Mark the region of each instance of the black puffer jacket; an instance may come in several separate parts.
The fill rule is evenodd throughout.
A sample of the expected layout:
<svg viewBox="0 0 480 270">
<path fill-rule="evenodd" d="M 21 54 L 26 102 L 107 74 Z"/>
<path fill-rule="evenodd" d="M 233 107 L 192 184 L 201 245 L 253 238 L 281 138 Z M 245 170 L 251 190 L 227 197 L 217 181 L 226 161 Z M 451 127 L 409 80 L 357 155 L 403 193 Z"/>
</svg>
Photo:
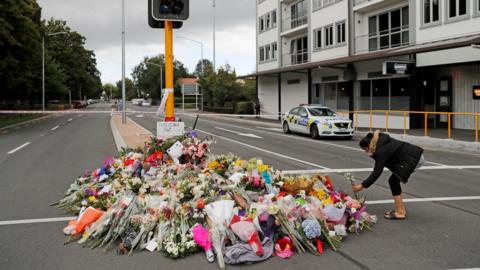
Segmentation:
<svg viewBox="0 0 480 270">
<path fill-rule="evenodd" d="M 367 188 L 375 182 L 379 178 L 382 173 L 385 166 L 403 182 L 406 183 L 408 179 L 415 169 L 420 159 L 424 149 L 406 142 L 399 141 L 389 136 L 388 134 L 380 133 L 377 144 L 375 153 L 371 156 L 375 161 L 375 166 L 373 171 L 367 179 L 362 182 L 363 187 Z"/>
</svg>

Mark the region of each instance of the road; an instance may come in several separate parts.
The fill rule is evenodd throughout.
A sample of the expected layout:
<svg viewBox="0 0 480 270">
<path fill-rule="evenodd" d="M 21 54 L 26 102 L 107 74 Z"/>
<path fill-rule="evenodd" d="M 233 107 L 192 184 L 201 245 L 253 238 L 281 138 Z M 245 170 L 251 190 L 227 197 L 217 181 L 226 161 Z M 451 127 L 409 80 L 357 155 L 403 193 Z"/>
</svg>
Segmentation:
<svg viewBox="0 0 480 270">
<path fill-rule="evenodd" d="M 319 257 L 308 255 L 296 255 L 288 260 L 274 258 L 262 263 L 245 266 L 249 269 L 317 269 L 321 268 L 356 269 L 452 269 L 480 267 L 478 227 L 480 223 L 480 200 L 464 200 L 459 196 L 480 196 L 479 170 L 460 169 L 418 171 L 404 188 L 405 198 L 421 198 L 442 197 L 442 201 L 407 202 L 408 218 L 403 221 L 389 221 L 382 218 L 382 213 L 393 208 L 392 204 L 379 201 L 392 198 L 386 180 L 390 173 L 386 172 L 366 193 L 368 200 L 378 202 L 369 206 L 369 211 L 380 216 L 379 221 L 372 232 L 365 232 L 357 236 L 350 236 L 343 242 L 339 252 L 329 252 Z M 110 129 L 108 114 L 79 114 L 56 116 L 0 135 L 0 221 L 8 221 L 65 217 L 60 211 L 48 205 L 60 198 L 74 178 L 86 170 L 98 167 L 105 157 L 115 154 L 116 150 Z M 117 256 L 114 251 L 88 250 L 76 244 L 64 246 L 62 230 L 67 221 L 40 223 L 35 220 L 24 224 L 10 225 L 0 225 L 0 269 L 168 269 L 216 269 L 218 265 L 207 263 L 202 253 L 187 258 L 174 261 L 157 254 L 146 252 L 136 253 L 133 257 Z M 285 135 L 278 128 L 267 124 L 229 119 L 200 117 L 197 126 L 201 136 L 213 135 L 216 141 L 212 148 L 215 153 L 233 152 L 245 158 L 258 157 L 278 169 L 287 170 L 331 168 L 370 168 L 374 162 L 357 148 L 358 141 L 324 140 L 315 140 L 299 135 Z M 425 156 L 431 166 L 468 165 L 480 165 L 480 156 L 427 150 Z M 148 113 L 128 113 L 132 119 L 154 133 L 158 118 Z M 335 186 L 347 190 L 348 185 L 340 174 L 332 174 Z M 104 110 L 106 105 L 97 104 L 88 110 Z M 130 109 L 152 112 L 154 108 L 131 107 Z M 182 116 L 187 125 L 192 126 L 194 118 Z M 354 175 L 360 179 L 367 176 L 368 172 L 359 172 Z"/>
</svg>

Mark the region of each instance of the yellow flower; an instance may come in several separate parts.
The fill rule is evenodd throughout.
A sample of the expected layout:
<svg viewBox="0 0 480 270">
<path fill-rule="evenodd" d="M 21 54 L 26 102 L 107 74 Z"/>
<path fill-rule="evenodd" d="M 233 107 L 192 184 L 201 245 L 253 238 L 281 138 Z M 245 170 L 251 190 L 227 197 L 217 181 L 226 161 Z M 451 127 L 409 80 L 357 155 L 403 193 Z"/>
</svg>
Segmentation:
<svg viewBox="0 0 480 270">
<path fill-rule="evenodd" d="M 220 165 L 218 161 L 215 160 L 208 163 L 208 165 L 209 169 L 213 170 L 216 169 Z"/>
<path fill-rule="evenodd" d="M 269 168 L 269 166 L 264 164 L 260 164 L 262 165 L 258 165 L 257 168 L 258 172 L 262 173 L 263 172 L 268 170 Z"/>
<path fill-rule="evenodd" d="M 330 197 L 327 199 L 322 200 L 323 205 L 333 204 L 333 202 Z"/>
<path fill-rule="evenodd" d="M 88 202 L 92 202 L 91 203 L 95 201 L 96 201 L 96 200 L 95 196 L 91 196 L 89 197 L 88 198 Z"/>
</svg>

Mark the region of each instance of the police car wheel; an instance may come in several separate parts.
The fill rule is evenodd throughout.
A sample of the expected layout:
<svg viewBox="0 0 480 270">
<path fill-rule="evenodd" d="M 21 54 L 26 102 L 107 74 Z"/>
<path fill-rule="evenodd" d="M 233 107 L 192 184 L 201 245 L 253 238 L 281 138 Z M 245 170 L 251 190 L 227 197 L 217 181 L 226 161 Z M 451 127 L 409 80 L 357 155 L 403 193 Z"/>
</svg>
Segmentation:
<svg viewBox="0 0 480 270">
<path fill-rule="evenodd" d="M 310 134 L 313 139 L 318 139 L 319 135 L 318 129 L 316 125 L 312 125 L 310 129 Z"/>
<path fill-rule="evenodd" d="M 289 130 L 289 126 L 287 122 L 284 122 L 283 125 L 283 132 L 287 134 L 291 133 L 290 128 Z"/>
</svg>

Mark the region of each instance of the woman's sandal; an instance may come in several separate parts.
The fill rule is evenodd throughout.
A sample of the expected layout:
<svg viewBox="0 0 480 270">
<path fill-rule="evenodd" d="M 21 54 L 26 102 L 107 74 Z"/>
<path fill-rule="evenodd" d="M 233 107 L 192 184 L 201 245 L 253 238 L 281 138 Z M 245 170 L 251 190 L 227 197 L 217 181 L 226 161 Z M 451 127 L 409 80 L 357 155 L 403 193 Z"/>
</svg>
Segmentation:
<svg viewBox="0 0 480 270">
<path fill-rule="evenodd" d="M 397 216 L 396 212 L 394 211 L 389 211 L 385 213 L 384 217 L 385 219 L 394 220 L 404 220 L 406 219 L 406 215 L 405 217 L 401 217 Z"/>
</svg>

